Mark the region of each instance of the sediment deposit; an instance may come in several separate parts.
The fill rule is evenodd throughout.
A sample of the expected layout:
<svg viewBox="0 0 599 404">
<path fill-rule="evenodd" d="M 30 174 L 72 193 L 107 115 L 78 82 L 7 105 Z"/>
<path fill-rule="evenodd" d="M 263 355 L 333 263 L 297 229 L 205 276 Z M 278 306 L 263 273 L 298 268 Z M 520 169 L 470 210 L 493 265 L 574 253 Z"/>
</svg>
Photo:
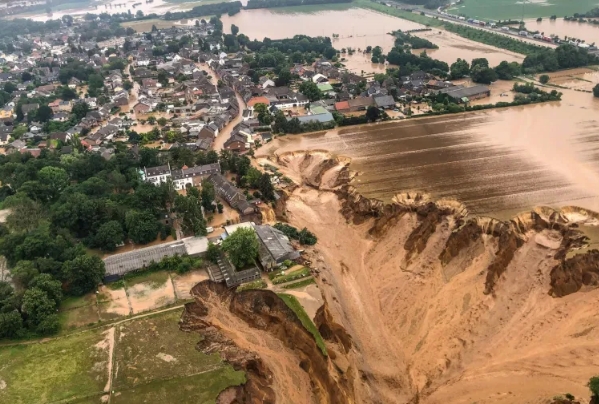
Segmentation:
<svg viewBox="0 0 599 404">
<path fill-rule="evenodd" d="M 198 345 L 204 352 L 221 351 L 226 360 L 247 371 L 249 383 L 234 390 L 235 402 L 285 402 L 428 403 L 549 403 L 556 394 L 572 393 L 585 404 L 589 393 L 585 382 L 596 373 L 599 363 L 599 329 L 596 324 L 599 311 L 599 250 L 571 256 L 570 250 L 586 246 L 587 239 L 579 226 L 597 223 L 597 214 L 574 206 L 558 210 L 540 206 L 506 221 L 469 215 L 464 205 L 452 200 L 434 201 L 430 196 L 416 192 L 398 194 L 388 203 L 363 197 L 350 183 L 355 177 L 348 160 L 320 151 L 283 153 L 270 160 L 299 185 L 288 190 L 275 210 L 278 217 L 297 227 L 307 227 L 318 236 L 317 246 L 307 249 L 303 257 L 310 262 L 325 303 L 316 313 L 315 323 L 327 344 L 329 357 L 320 354 L 314 341 L 280 300 L 270 292 L 258 291 L 235 294 L 207 282 L 197 285 L 192 292 L 197 301 L 186 307 L 182 328 L 199 329 L 207 336 Z"/>
</svg>

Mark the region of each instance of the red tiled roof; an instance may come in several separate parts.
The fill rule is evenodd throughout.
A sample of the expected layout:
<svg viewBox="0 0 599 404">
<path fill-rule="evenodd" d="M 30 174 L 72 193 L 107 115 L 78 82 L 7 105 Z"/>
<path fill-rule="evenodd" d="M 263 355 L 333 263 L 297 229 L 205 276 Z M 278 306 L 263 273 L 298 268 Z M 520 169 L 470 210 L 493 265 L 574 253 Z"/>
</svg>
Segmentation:
<svg viewBox="0 0 599 404">
<path fill-rule="evenodd" d="M 343 110 L 348 109 L 350 108 L 349 103 L 348 101 L 341 101 L 343 102 L 339 102 L 335 103 L 335 109 L 339 111 L 339 110 Z"/>
<path fill-rule="evenodd" d="M 265 97 L 254 97 L 249 100 L 248 99 L 247 106 L 250 107 L 251 107 L 259 103 L 260 103 L 264 104 L 268 106 L 270 103 L 270 101 Z"/>
</svg>

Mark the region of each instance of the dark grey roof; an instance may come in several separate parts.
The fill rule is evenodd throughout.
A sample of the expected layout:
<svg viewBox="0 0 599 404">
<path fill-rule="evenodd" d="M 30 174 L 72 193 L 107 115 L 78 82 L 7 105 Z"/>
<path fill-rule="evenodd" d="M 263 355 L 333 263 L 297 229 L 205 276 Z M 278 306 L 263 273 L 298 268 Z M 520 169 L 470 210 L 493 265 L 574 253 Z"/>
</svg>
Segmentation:
<svg viewBox="0 0 599 404">
<path fill-rule="evenodd" d="M 281 263 L 286 260 L 293 260 L 299 258 L 300 254 L 293 247 L 290 242 L 288 237 L 280 231 L 268 225 L 254 225 L 254 228 L 259 238 L 266 248 L 272 257 L 277 263 Z"/>
<path fill-rule="evenodd" d="M 386 96 L 374 96 L 375 104 L 378 107 L 387 107 L 394 106 L 395 102 L 392 96 L 388 95 L 384 95 Z"/>
<path fill-rule="evenodd" d="M 445 93 L 454 98 L 459 99 L 466 97 L 469 97 L 489 92 L 491 91 L 488 87 L 481 85 L 476 85 L 471 87 L 457 88 L 457 89 L 452 87 L 445 89 L 440 90 L 440 93 Z"/>
<path fill-rule="evenodd" d="M 161 166 L 146 168 L 146 174 L 148 177 L 160 175 L 170 174 L 170 166 L 166 165 L 162 165 L 164 166 Z"/>
<path fill-rule="evenodd" d="M 310 115 L 303 116 L 297 117 L 300 122 L 303 123 L 314 121 L 322 123 L 326 123 L 334 121 L 334 117 L 333 116 L 330 112 L 326 112 L 326 113 Z"/>
</svg>

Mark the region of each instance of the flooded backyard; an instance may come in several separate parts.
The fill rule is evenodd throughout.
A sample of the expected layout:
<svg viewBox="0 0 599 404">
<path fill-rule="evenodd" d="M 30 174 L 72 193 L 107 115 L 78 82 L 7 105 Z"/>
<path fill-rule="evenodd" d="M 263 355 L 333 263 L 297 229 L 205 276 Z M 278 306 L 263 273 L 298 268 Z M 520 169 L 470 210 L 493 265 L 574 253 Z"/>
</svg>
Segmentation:
<svg viewBox="0 0 599 404">
<path fill-rule="evenodd" d="M 465 203 L 471 213 L 507 218 L 522 210 L 538 205 L 560 206 L 575 205 L 595 210 L 599 210 L 599 124 L 598 120 L 599 100 L 586 93 L 564 90 L 563 100 L 559 102 L 489 111 L 410 120 L 392 123 L 339 129 L 322 134 L 279 138 L 261 150 L 259 154 L 297 150 L 325 150 L 352 158 L 351 169 L 359 173 L 353 183 L 363 195 L 389 201 L 398 193 L 409 191 L 426 192 L 437 198 L 453 198 Z"/>
</svg>

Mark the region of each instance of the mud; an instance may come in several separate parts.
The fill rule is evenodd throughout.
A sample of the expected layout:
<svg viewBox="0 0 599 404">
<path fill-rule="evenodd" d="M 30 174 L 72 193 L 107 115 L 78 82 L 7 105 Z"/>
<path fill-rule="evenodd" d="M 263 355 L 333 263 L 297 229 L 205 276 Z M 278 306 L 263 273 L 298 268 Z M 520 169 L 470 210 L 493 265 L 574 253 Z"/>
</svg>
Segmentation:
<svg viewBox="0 0 599 404">
<path fill-rule="evenodd" d="M 270 291 L 258 290 L 235 293 L 220 284 L 204 281 L 195 286 L 192 290 L 195 302 L 187 304 L 181 320 L 181 329 L 185 331 L 201 331 L 204 338 L 198 343 L 198 349 L 205 353 L 220 352 L 224 359 L 238 369 L 246 371 L 247 382 L 235 390 L 233 402 L 244 403 L 349 403 L 354 402 L 352 389 L 348 379 L 335 368 L 328 357 L 324 356 L 317 346 L 312 335 L 304 328 L 296 316 L 277 295 Z M 234 394 L 229 390 L 222 394 L 229 397 Z"/>
<path fill-rule="evenodd" d="M 338 369 L 357 369 L 353 384 L 356 402 L 395 403 L 507 403 L 540 402 L 567 391 L 581 398 L 587 394 L 585 383 L 599 364 L 589 353 L 599 353 L 599 344 L 589 336 L 596 333 L 593 318 L 598 314 L 599 291 L 595 285 L 597 263 L 590 257 L 569 261 L 559 287 L 553 286 L 556 270 L 568 250 L 586 244 L 581 228 L 596 223 L 597 214 L 579 207 L 550 208 L 538 207 L 503 221 L 488 217 L 470 216 L 463 205 L 447 199 L 434 202 L 428 195 L 413 192 L 397 195 L 388 203 L 361 196 L 347 181 L 355 176 L 347 159 L 340 159 L 332 169 L 326 153 L 318 151 L 316 156 L 306 157 L 300 152 L 278 154 L 272 159 L 286 175 L 301 184 L 287 195 L 282 214 L 292 225 L 309 227 L 319 238 L 318 245 L 306 252 L 325 300 L 325 306 L 316 313 L 315 321 L 327 343 L 334 342 L 338 348 L 332 354 L 349 352 L 339 360 L 333 360 Z M 551 289 L 567 291 L 580 285 L 585 292 L 557 299 L 549 294 Z M 564 362 L 569 363 L 567 376 L 561 371 Z M 343 180 L 333 173 L 343 173 Z M 345 332 L 335 332 L 337 326 Z"/>
</svg>

